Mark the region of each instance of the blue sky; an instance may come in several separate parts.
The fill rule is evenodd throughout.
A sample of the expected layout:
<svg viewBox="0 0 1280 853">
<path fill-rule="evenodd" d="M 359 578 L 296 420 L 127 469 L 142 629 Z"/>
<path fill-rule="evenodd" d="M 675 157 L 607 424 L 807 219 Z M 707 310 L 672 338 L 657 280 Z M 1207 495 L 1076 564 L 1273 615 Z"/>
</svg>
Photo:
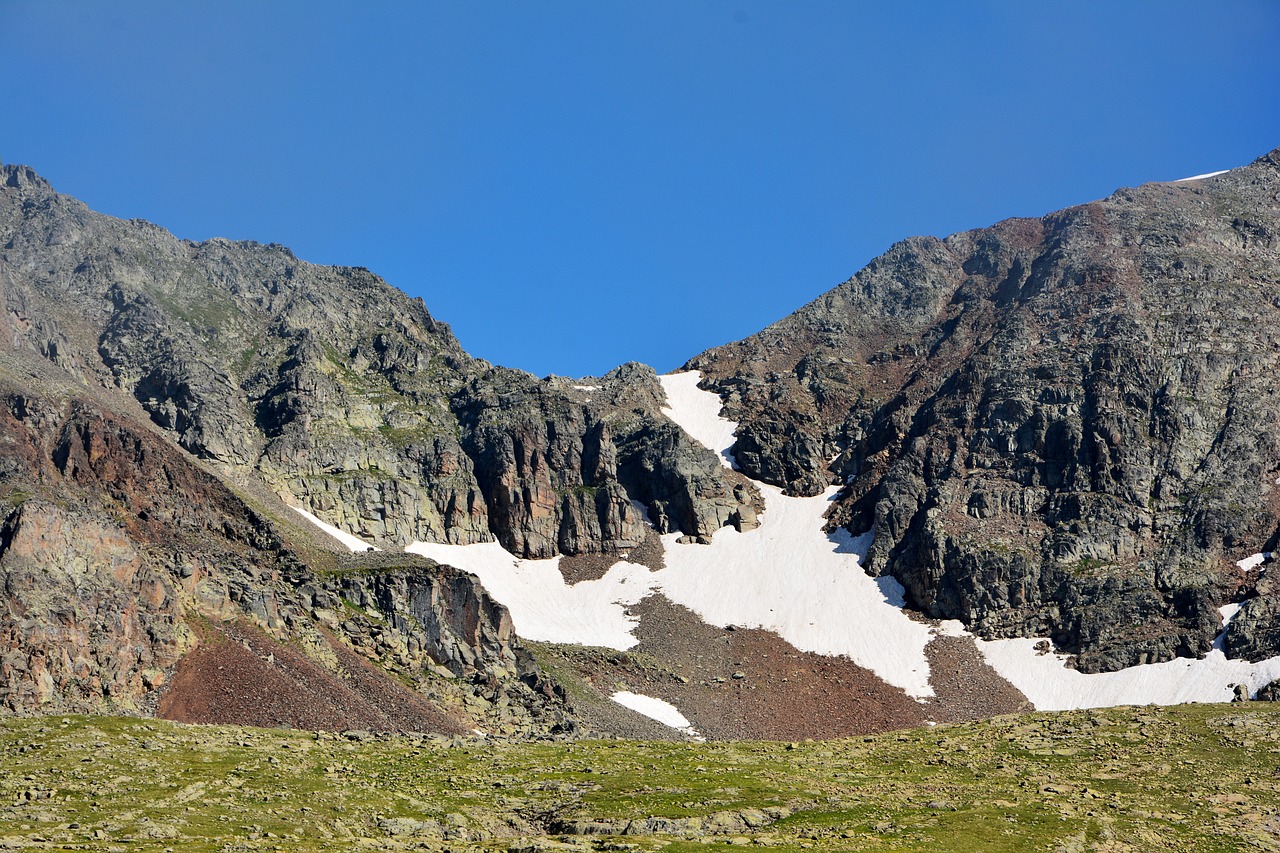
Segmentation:
<svg viewBox="0 0 1280 853">
<path fill-rule="evenodd" d="M 426 303 L 474 355 L 539 374 L 592 375 L 633 359 L 670 371 L 703 349 L 748 335 L 839 283 L 898 239 L 915 234 L 943 235 L 1017 215 L 1038 215 L 1130 186 L 1242 165 L 1280 144 L 1280 4 L 1271 0 L 1056 2 L 381 2 L 107 3 L 0 0 L 0 79 L 5 80 L 0 159 L 32 165 L 62 190 L 113 216 L 146 218 L 192 240 L 220 236 L 284 243 L 307 261 L 365 266 Z"/>
</svg>

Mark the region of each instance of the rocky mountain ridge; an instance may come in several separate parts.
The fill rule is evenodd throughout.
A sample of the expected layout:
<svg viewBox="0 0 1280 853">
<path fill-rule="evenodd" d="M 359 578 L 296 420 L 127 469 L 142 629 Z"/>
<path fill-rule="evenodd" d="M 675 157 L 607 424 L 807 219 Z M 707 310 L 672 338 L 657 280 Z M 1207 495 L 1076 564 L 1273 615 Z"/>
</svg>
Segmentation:
<svg viewBox="0 0 1280 853">
<path fill-rule="evenodd" d="M 284 247 L 216 239 L 192 244 L 142 220 L 126 222 L 91 212 L 77 200 L 59 194 L 29 168 L 9 166 L 0 175 L 0 266 L 6 303 L 2 329 L 13 351 L 48 359 L 84 384 L 124 390 L 189 453 L 239 475 L 252 474 L 283 498 L 363 537 L 400 547 L 414 540 L 459 543 L 499 540 L 514 553 L 529 557 L 609 551 L 639 544 L 647 528 L 631 501 L 644 503 L 661 532 L 677 529 L 695 537 L 715 530 L 754 500 L 743 484 L 726 481 L 711 455 L 658 415 L 662 397 L 651 369 L 630 364 L 592 381 L 589 393 L 553 376 L 543 380 L 469 357 L 419 299 L 411 299 L 363 269 L 320 267 L 300 261 Z"/>
<path fill-rule="evenodd" d="M 515 558 L 563 557 L 567 583 L 598 577 L 623 554 L 661 556 L 655 532 L 704 543 L 722 526 L 752 530 L 765 503 L 752 478 L 807 496 L 840 484 L 829 525 L 877 532 L 865 568 L 901 581 L 908 605 L 934 618 L 956 618 L 981 637 L 1050 636 L 1087 673 L 1206 653 L 1223 627 L 1221 605 L 1241 604 L 1219 641 L 1227 655 L 1255 660 L 1280 654 L 1280 603 L 1264 559 L 1243 572 L 1234 562 L 1274 547 L 1280 522 L 1280 425 L 1272 413 L 1280 321 L 1280 151 L 1239 170 L 1199 181 L 1148 185 L 1038 219 L 1011 220 L 944 239 L 912 238 L 896 245 L 847 282 L 759 334 L 691 359 L 738 428 L 735 472 L 663 414 L 664 392 L 651 368 L 629 363 L 599 378 L 539 378 L 472 358 L 425 308 L 365 270 L 311 266 L 276 244 L 179 240 L 153 224 L 97 215 L 23 166 L 0 169 L 0 444 L 1 703 L 9 712 L 122 710 L 187 720 L 545 736 L 615 727 L 603 687 L 574 697 L 562 678 L 659 684 L 706 670 L 690 699 L 719 708 L 722 677 L 698 644 L 750 645 L 802 661 L 778 638 L 732 637 L 654 599 L 638 609 L 701 641 L 670 644 L 657 623 L 643 628 L 644 644 L 681 662 L 543 649 L 558 674 L 548 675 L 513 631 L 510 615 L 467 573 L 401 552 L 412 541 L 465 545 L 496 540 Z M 865 731 L 862 716 L 925 713 L 852 662 L 844 678 L 876 700 L 841 723 Z M 347 556 L 287 508 L 299 507 L 386 550 Z M 746 699 L 757 683 L 733 686 L 757 726 L 774 697 Z M 955 637 L 947 666 L 976 658 Z M 948 687 L 955 709 L 974 704 Z"/>
<path fill-rule="evenodd" d="M 1280 150 L 1240 169 L 1204 179 L 1147 185 L 1037 219 L 1016 219 L 944 239 L 911 238 L 894 246 L 845 283 L 758 334 L 692 358 L 686 367 L 703 371 L 740 427 L 736 458 L 750 476 L 812 495 L 834 481 L 844 486 L 830 523 L 877 533 L 867 568 L 903 582 L 910 605 L 934 617 L 956 618 L 984 637 L 1049 636 L 1087 672 L 1204 654 L 1221 629 L 1220 604 L 1244 602 L 1225 636 L 1226 653 L 1255 660 L 1280 654 L 1272 580 L 1236 568 L 1239 559 L 1274 549 L 1280 512 L 1280 431 L 1275 414 L 1280 266 Z"/>
</svg>

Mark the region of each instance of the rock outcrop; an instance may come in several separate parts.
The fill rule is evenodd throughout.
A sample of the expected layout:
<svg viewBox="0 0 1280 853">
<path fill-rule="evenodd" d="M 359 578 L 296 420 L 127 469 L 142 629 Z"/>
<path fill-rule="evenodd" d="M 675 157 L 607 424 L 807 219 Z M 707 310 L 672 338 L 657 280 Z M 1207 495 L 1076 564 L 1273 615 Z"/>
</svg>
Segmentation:
<svg viewBox="0 0 1280 853">
<path fill-rule="evenodd" d="M 1255 659 L 1280 653 L 1279 607 L 1269 583 L 1253 586 L 1234 561 L 1272 546 L 1280 519 L 1280 429 L 1273 411 L 1280 365 L 1280 154 L 1277 150 L 1246 167 L 1213 178 L 1119 190 L 1111 197 L 1036 219 L 1017 219 L 944 239 L 912 238 L 896 245 L 848 281 L 754 337 L 706 352 L 690 362 L 724 398 L 727 413 L 741 422 L 736 455 L 746 473 L 803 495 L 835 483 L 845 486 L 830 523 L 877 533 L 868 568 L 902 581 L 910 604 L 935 617 L 957 618 L 984 637 L 1049 636 L 1088 672 L 1205 653 L 1220 626 L 1217 605 L 1247 598 L 1227 637 L 1228 653 Z"/>
<path fill-rule="evenodd" d="M 471 576 L 411 555 L 341 555 L 284 506 L 297 506 L 393 552 L 414 540 L 469 544 L 494 539 L 522 557 L 623 552 L 638 546 L 657 529 L 703 539 L 725 524 L 751 524 L 760 496 L 660 414 L 664 395 L 651 368 L 628 364 L 603 377 L 574 381 L 497 368 L 469 356 L 425 307 L 364 270 L 307 265 L 281 246 L 227 241 L 183 242 L 153 224 L 106 217 L 55 191 L 28 167 L 0 168 L 0 570 L 0 707 L 13 712 L 122 711 L 266 725 L 364 725 L 541 735 L 574 730 L 560 687 L 544 676 L 513 634 L 509 616 Z"/>
</svg>

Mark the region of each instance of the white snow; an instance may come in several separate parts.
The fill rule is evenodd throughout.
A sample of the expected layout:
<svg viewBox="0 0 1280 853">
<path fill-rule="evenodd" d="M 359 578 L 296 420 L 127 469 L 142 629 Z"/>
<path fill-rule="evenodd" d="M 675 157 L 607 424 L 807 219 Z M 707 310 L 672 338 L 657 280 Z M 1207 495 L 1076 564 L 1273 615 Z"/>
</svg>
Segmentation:
<svg viewBox="0 0 1280 853">
<path fill-rule="evenodd" d="M 702 374 L 696 370 L 676 374 L 660 376 L 659 380 L 667 396 L 668 406 L 662 409 L 663 414 L 678 425 L 689 435 L 704 446 L 716 452 L 725 466 L 736 469 L 737 464 L 730 451 L 735 441 L 736 423 L 720 417 L 721 401 L 717 393 L 700 390 L 697 386 Z"/>
<path fill-rule="evenodd" d="M 1224 632 L 1239 611 L 1242 605 L 1239 603 L 1232 603 L 1221 606 L 1219 609 L 1222 619 L 1222 627 Z"/>
<path fill-rule="evenodd" d="M 594 385 L 573 385 L 572 387 L 577 390 L 585 392 L 592 392 L 600 390 L 602 386 Z"/>
<path fill-rule="evenodd" d="M 1228 604 L 1218 608 L 1222 618 L 1222 631 L 1213 639 L 1212 649 L 1205 658 L 1198 660 L 1179 658 L 1163 663 L 1142 665 L 1108 673 L 1086 675 L 1066 667 L 1066 655 L 1035 652 L 1036 639 L 977 641 L 989 664 L 1024 693 L 1039 710 L 1060 710 L 1128 704 L 1176 704 L 1188 702 L 1227 702 L 1233 700 L 1235 684 L 1247 684 L 1251 695 L 1280 675 L 1280 657 L 1256 663 L 1226 659 L 1224 644 L 1226 629 L 1240 609 L 1241 604 Z"/>
<path fill-rule="evenodd" d="M 617 691 L 610 696 L 611 700 L 630 709 L 659 722 L 671 728 L 679 730 L 700 739 L 700 735 L 687 718 L 673 705 L 661 699 L 627 691 Z"/>
<path fill-rule="evenodd" d="M 678 544 L 679 533 L 662 536 L 666 568 L 659 575 L 659 589 L 672 601 L 693 610 L 705 621 L 720 628 L 730 625 L 773 631 L 800 650 L 849 658 L 915 697 L 933 696 L 924 650 L 933 635 L 929 626 L 909 619 L 902 608 L 902 587 L 891 578 L 874 579 L 864 572 L 860 562 L 871 542 L 871 533 L 855 538 L 842 529 L 829 536 L 822 532 L 823 516 L 837 490 L 809 498 L 787 497 L 774 487 L 757 483 L 767 503 L 760 528 L 742 533 L 725 527 L 715 534 L 710 545 Z"/>
<path fill-rule="evenodd" d="M 365 552 L 371 550 L 379 550 L 368 543 L 340 529 L 321 520 L 311 513 L 299 507 L 289 507 L 314 525 L 347 547 L 353 552 Z"/>
<path fill-rule="evenodd" d="M 1038 710 L 1060 710 L 1133 704 L 1169 705 L 1190 702 L 1229 702 L 1233 697 L 1233 685 L 1241 683 L 1248 685 L 1251 694 L 1280 675 L 1280 656 L 1258 663 L 1227 659 L 1220 648 L 1215 648 L 1203 659 L 1178 658 L 1164 663 L 1140 665 L 1113 672 L 1086 675 L 1066 666 L 1066 655 L 1037 653 L 1034 648 L 1038 639 L 976 640 L 990 666 L 1026 695 Z"/>
<path fill-rule="evenodd" d="M 1241 560 L 1236 564 L 1242 572 L 1247 572 L 1261 565 L 1265 562 L 1274 558 L 1274 554 L 1270 552 L 1261 552 Z"/>
<path fill-rule="evenodd" d="M 516 558 L 496 542 L 476 544 L 467 546 L 414 542 L 406 550 L 475 574 L 492 596 L 508 608 L 517 633 L 532 640 L 606 647 L 621 650 L 629 649 L 639 641 L 632 635 L 639 619 L 626 614 L 626 608 L 651 594 L 655 578 L 646 567 L 622 561 L 616 563 L 602 578 L 567 585 L 559 569 L 559 558 L 532 560 Z"/>
<path fill-rule="evenodd" d="M 1185 178 L 1176 180 L 1171 182 L 1186 182 L 1200 180 L 1223 174 L 1231 170 L 1220 170 L 1218 171 L 1212 172 Z"/>
</svg>

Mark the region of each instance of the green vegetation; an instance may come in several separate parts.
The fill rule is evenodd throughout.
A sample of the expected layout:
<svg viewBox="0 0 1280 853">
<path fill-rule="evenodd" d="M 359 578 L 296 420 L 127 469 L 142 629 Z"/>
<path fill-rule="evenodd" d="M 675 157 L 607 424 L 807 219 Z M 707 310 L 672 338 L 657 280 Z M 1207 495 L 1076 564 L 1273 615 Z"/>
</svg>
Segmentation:
<svg viewBox="0 0 1280 853">
<path fill-rule="evenodd" d="M 842 741 L 793 744 L 632 742 L 514 743 L 177 725 L 152 720 L 72 717 L 6 720 L 0 728 L 0 848 L 84 849 L 144 851 L 388 849 L 463 850 L 708 850 L 748 844 L 782 850 L 1138 850 L 1221 851 L 1272 846 L 1280 828 L 1280 793 L 1274 773 L 1280 748 L 1280 707 L 1259 704 L 1125 709 L 1012 717 Z M 661 832 L 635 834 L 652 817 L 668 818 Z"/>
</svg>

